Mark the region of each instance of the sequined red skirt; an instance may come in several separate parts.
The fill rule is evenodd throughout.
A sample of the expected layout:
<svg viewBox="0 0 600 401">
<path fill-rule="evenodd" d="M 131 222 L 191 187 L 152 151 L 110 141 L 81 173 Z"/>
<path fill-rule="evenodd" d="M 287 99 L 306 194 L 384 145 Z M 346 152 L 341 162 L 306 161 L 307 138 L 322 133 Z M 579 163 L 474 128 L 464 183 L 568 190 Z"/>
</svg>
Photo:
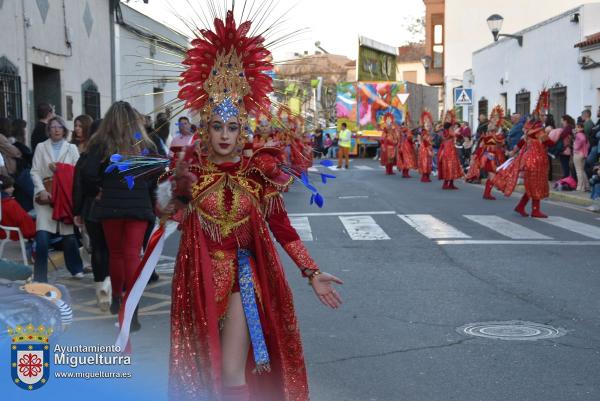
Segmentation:
<svg viewBox="0 0 600 401">
<path fill-rule="evenodd" d="M 432 170 L 432 156 L 430 153 L 432 147 L 420 145 L 422 146 L 419 148 L 418 159 L 418 169 L 421 174 L 430 174 Z"/>
<path fill-rule="evenodd" d="M 549 162 L 545 146 L 540 141 L 530 141 L 524 151 L 521 164 L 523 172 L 524 182 L 526 193 L 533 199 L 537 200 L 549 197 L 549 187 L 548 176 Z"/>
<path fill-rule="evenodd" d="M 399 148 L 397 163 L 397 167 L 402 170 L 403 169 L 417 169 L 417 164 L 416 153 L 413 144 L 406 140 L 402 142 Z"/>
<path fill-rule="evenodd" d="M 464 173 L 453 142 L 449 140 L 443 142 L 438 153 L 438 176 L 439 180 L 454 180 L 462 177 Z"/>
</svg>

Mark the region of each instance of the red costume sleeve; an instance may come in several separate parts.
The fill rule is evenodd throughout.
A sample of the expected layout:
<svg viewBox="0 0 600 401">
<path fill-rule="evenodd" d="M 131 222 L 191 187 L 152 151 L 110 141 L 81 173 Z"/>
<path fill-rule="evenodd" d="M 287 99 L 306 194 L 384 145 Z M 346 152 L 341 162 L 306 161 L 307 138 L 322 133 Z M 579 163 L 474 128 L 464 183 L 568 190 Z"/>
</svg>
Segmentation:
<svg viewBox="0 0 600 401">
<path fill-rule="evenodd" d="M 554 146 L 555 142 L 550 139 L 548 139 L 543 142 L 543 143 L 545 146 L 549 148 Z"/>
<path fill-rule="evenodd" d="M 305 269 L 314 270 L 319 270 L 318 266 L 309 254 L 308 251 L 290 222 L 281 195 L 273 188 L 265 197 L 265 208 L 267 212 L 267 221 L 272 232 L 275 238 L 282 246 L 286 252 L 295 263 L 302 271 L 303 276 L 309 276 L 304 271 Z"/>
</svg>

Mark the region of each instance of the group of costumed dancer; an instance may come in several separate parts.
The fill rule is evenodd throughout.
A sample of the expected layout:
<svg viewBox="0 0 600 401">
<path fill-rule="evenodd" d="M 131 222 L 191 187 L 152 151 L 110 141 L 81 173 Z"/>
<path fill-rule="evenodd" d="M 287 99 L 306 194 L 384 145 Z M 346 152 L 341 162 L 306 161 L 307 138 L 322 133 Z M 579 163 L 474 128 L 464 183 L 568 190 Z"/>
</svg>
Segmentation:
<svg viewBox="0 0 600 401">
<path fill-rule="evenodd" d="M 548 91 L 544 89 L 540 94 L 536 107 L 524 127 L 524 136 L 513 151 L 508 152 L 505 145 L 505 136 L 503 132 L 505 125 L 504 109 L 499 105 L 494 107 L 489 118 L 486 131 L 478 138 L 466 175 L 455 146 L 456 139 L 461 136 L 454 111 L 448 111 L 443 121 L 443 127 L 439 127 L 440 144 L 437 154 L 437 171 L 438 179 L 443 181 L 442 190 L 457 190 L 454 181 L 464 176 L 468 182 L 478 181 L 482 173 L 488 175 L 482 199 L 495 200 L 491 190 L 495 187 L 508 197 L 515 189 L 519 178 L 523 177 L 525 192 L 514 211 L 525 217 L 529 216 L 525 209 L 528 202 L 532 201 L 531 217 L 542 218 L 548 217 L 540 209 L 540 201 L 549 196 L 548 170 L 549 166 L 548 148 L 554 146 L 554 142 L 549 138 L 543 126 L 542 117 L 548 106 Z M 394 175 L 394 165 L 401 172 L 403 178 L 410 178 L 409 170 L 417 170 L 421 175 L 421 182 L 431 182 L 434 153 L 431 131 L 435 128 L 432 117 L 428 111 L 424 111 L 421 116 L 418 129 L 412 131 L 405 121 L 398 127 L 391 112 L 382 117 L 380 162 L 385 168 L 385 175 Z"/>
<path fill-rule="evenodd" d="M 281 150 L 280 156 L 282 162 L 291 167 L 294 171 L 301 172 L 305 172 L 313 165 L 313 152 L 312 147 L 303 133 L 303 118 L 299 115 L 293 114 L 289 108 L 284 105 L 280 105 L 275 116 L 261 111 L 255 117 L 256 127 L 253 134 L 252 141 L 244 147 L 255 152 L 264 147 L 277 148 Z"/>
<path fill-rule="evenodd" d="M 289 221 L 282 194 L 296 178 L 312 191 L 311 200 L 322 206 L 323 199 L 310 182 L 306 171 L 312 164 L 311 151 L 300 136 L 301 121 L 284 107 L 272 114 L 269 97 L 272 87 L 270 53 L 262 36 L 251 36 L 251 20 L 237 24 L 231 9 L 224 19 L 215 18 L 214 30 L 201 29 L 183 63 L 187 69 L 181 76 L 179 98 L 183 100 L 187 110 L 200 116 L 200 140 L 173 156 L 169 168 L 159 179 L 158 200 L 162 224 L 150 240 L 138 272 L 138 279 L 128 291 L 119 314 L 120 332 L 117 344 L 128 344 L 130 323 L 149 274 L 158 260 L 168 227 L 176 226 L 182 231 L 172 284 L 169 390 L 172 400 L 220 401 L 309 401 L 309 390 L 301 340 L 291 292 L 279 257 L 269 231 L 299 268 L 301 275 L 307 279 L 319 301 L 331 308 L 339 308 L 342 301 L 333 284 L 342 284 L 341 279 L 320 270 Z M 120 154 L 114 160 L 121 173 L 128 171 L 130 164 L 140 158 L 123 161 Z M 252 142 L 248 142 L 249 118 L 255 118 L 257 123 Z M 334 176 L 321 174 L 323 182 Z"/>
</svg>

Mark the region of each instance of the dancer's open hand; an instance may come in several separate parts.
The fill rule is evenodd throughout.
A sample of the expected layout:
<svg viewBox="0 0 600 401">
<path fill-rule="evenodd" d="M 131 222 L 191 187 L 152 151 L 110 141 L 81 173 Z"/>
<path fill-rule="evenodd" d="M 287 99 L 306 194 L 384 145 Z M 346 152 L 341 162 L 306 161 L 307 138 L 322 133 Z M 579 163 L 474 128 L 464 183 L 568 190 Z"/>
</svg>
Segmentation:
<svg viewBox="0 0 600 401">
<path fill-rule="evenodd" d="M 339 284 L 343 284 L 342 280 L 328 273 L 323 272 L 311 279 L 311 284 L 314 291 L 319 300 L 325 305 L 335 309 L 339 308 L 342 303 L 342 299 L 333 286 L 334 283 Z"/>
</svg>

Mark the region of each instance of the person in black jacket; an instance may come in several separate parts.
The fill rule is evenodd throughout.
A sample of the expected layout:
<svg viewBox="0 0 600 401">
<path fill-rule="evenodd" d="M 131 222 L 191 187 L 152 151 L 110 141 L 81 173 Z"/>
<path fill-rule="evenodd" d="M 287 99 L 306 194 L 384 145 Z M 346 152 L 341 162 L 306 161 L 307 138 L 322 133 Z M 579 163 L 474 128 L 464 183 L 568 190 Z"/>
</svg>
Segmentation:
<svg viewBox="0 0 600 401">
<path fill-rule="evenodd" d="M 107 112 L 97 132 L 89 142 L 86 160 L 83 167 L 83 181 L 91 193 L 96 186 L 97 193 L 91 213 L 92 218 L 101 222 L 107 243 L 109 254 L 109 267 L 112 290 L 112 302 L 110 308 L 111 313 L 117 314 L 120 308 L 123 292 L 131 288 L 136 279 L 135 274 L 140 258 L 145 233 L 149 224 L 154 222 L 155 185 L 156 177 L 140 178 L 135 180 L 133 187 L 129 188 L 122 174 L 117 169 L 107 173 L 106 168 L 109 164 L 111 155 L 117 153 L 127 155 L 139 155 L 145 150 L 152 154 L 157 153 L 153 143 L 148 137 L 143 126 L 143 117 L 127 102 L 120 101 L 113 104 Z M 130 329 L 139 330 L 140 326 L 136 312 Z"/>
<path fill-rule="evenodd" d="M 73 212 L 75 224 L 81 231 L 84 227 L 88 236 L 91 249 L 91 260 L 92 268 L 96 290 L 96 296 L 98 305 L 102 311 L 107 311 L 110 305 L 112 292 L 109 271 L 109 255 L 105 237 L 101 222 L 92 217 L 92 211 L 95 200 L 99 192 L 99 187 L 93 183 L 86 183 L 83 176 L 83 171 L 87 158 L 87 150 L 81 154 L 75 167 L 75 171 L 73 183 Z M 102 120 L 96 120 L 90 125 L 87 141 L 96 132 Z"/>
<path fill-rule="evenodd" d="M 31 149 L 25 145 L 26 128 L 27 122 L 21 119 L 15 119 L 12 123 L 11 137 L 15 139 L 13 145 L 18 148 L 21 153 L 21 158 L 17 160 L 17 171 L 15 181 L 15 191 L 14 196 L 18 203 L 27 211 L 33 210 L 34 186 L 31 177 L 30 172 L 33 156 Z"/>
<path fill-rule="evenodd" d="M 170 134 L 170 121 L 166 113 L 158 113 L 154 127 L 154 129 L 149 136 L 154 143 L 157 150 L 157 154 L 164 157 L 168 157 L 169 150 L 167 145 Z"/>
<path fill-rule="evenodd" d="M 47 130 L 47 124 L 50 119 L 54 117 L 54 109 L 50 104 L 46 103 L 40 103 L 37 107 L 37 117 L 39 121 L 34 128 L 31 138 L 31 146 L 32 152 L 34 152 L 38 144 L 43 142 L 48 139 Z"/>
</svg>

